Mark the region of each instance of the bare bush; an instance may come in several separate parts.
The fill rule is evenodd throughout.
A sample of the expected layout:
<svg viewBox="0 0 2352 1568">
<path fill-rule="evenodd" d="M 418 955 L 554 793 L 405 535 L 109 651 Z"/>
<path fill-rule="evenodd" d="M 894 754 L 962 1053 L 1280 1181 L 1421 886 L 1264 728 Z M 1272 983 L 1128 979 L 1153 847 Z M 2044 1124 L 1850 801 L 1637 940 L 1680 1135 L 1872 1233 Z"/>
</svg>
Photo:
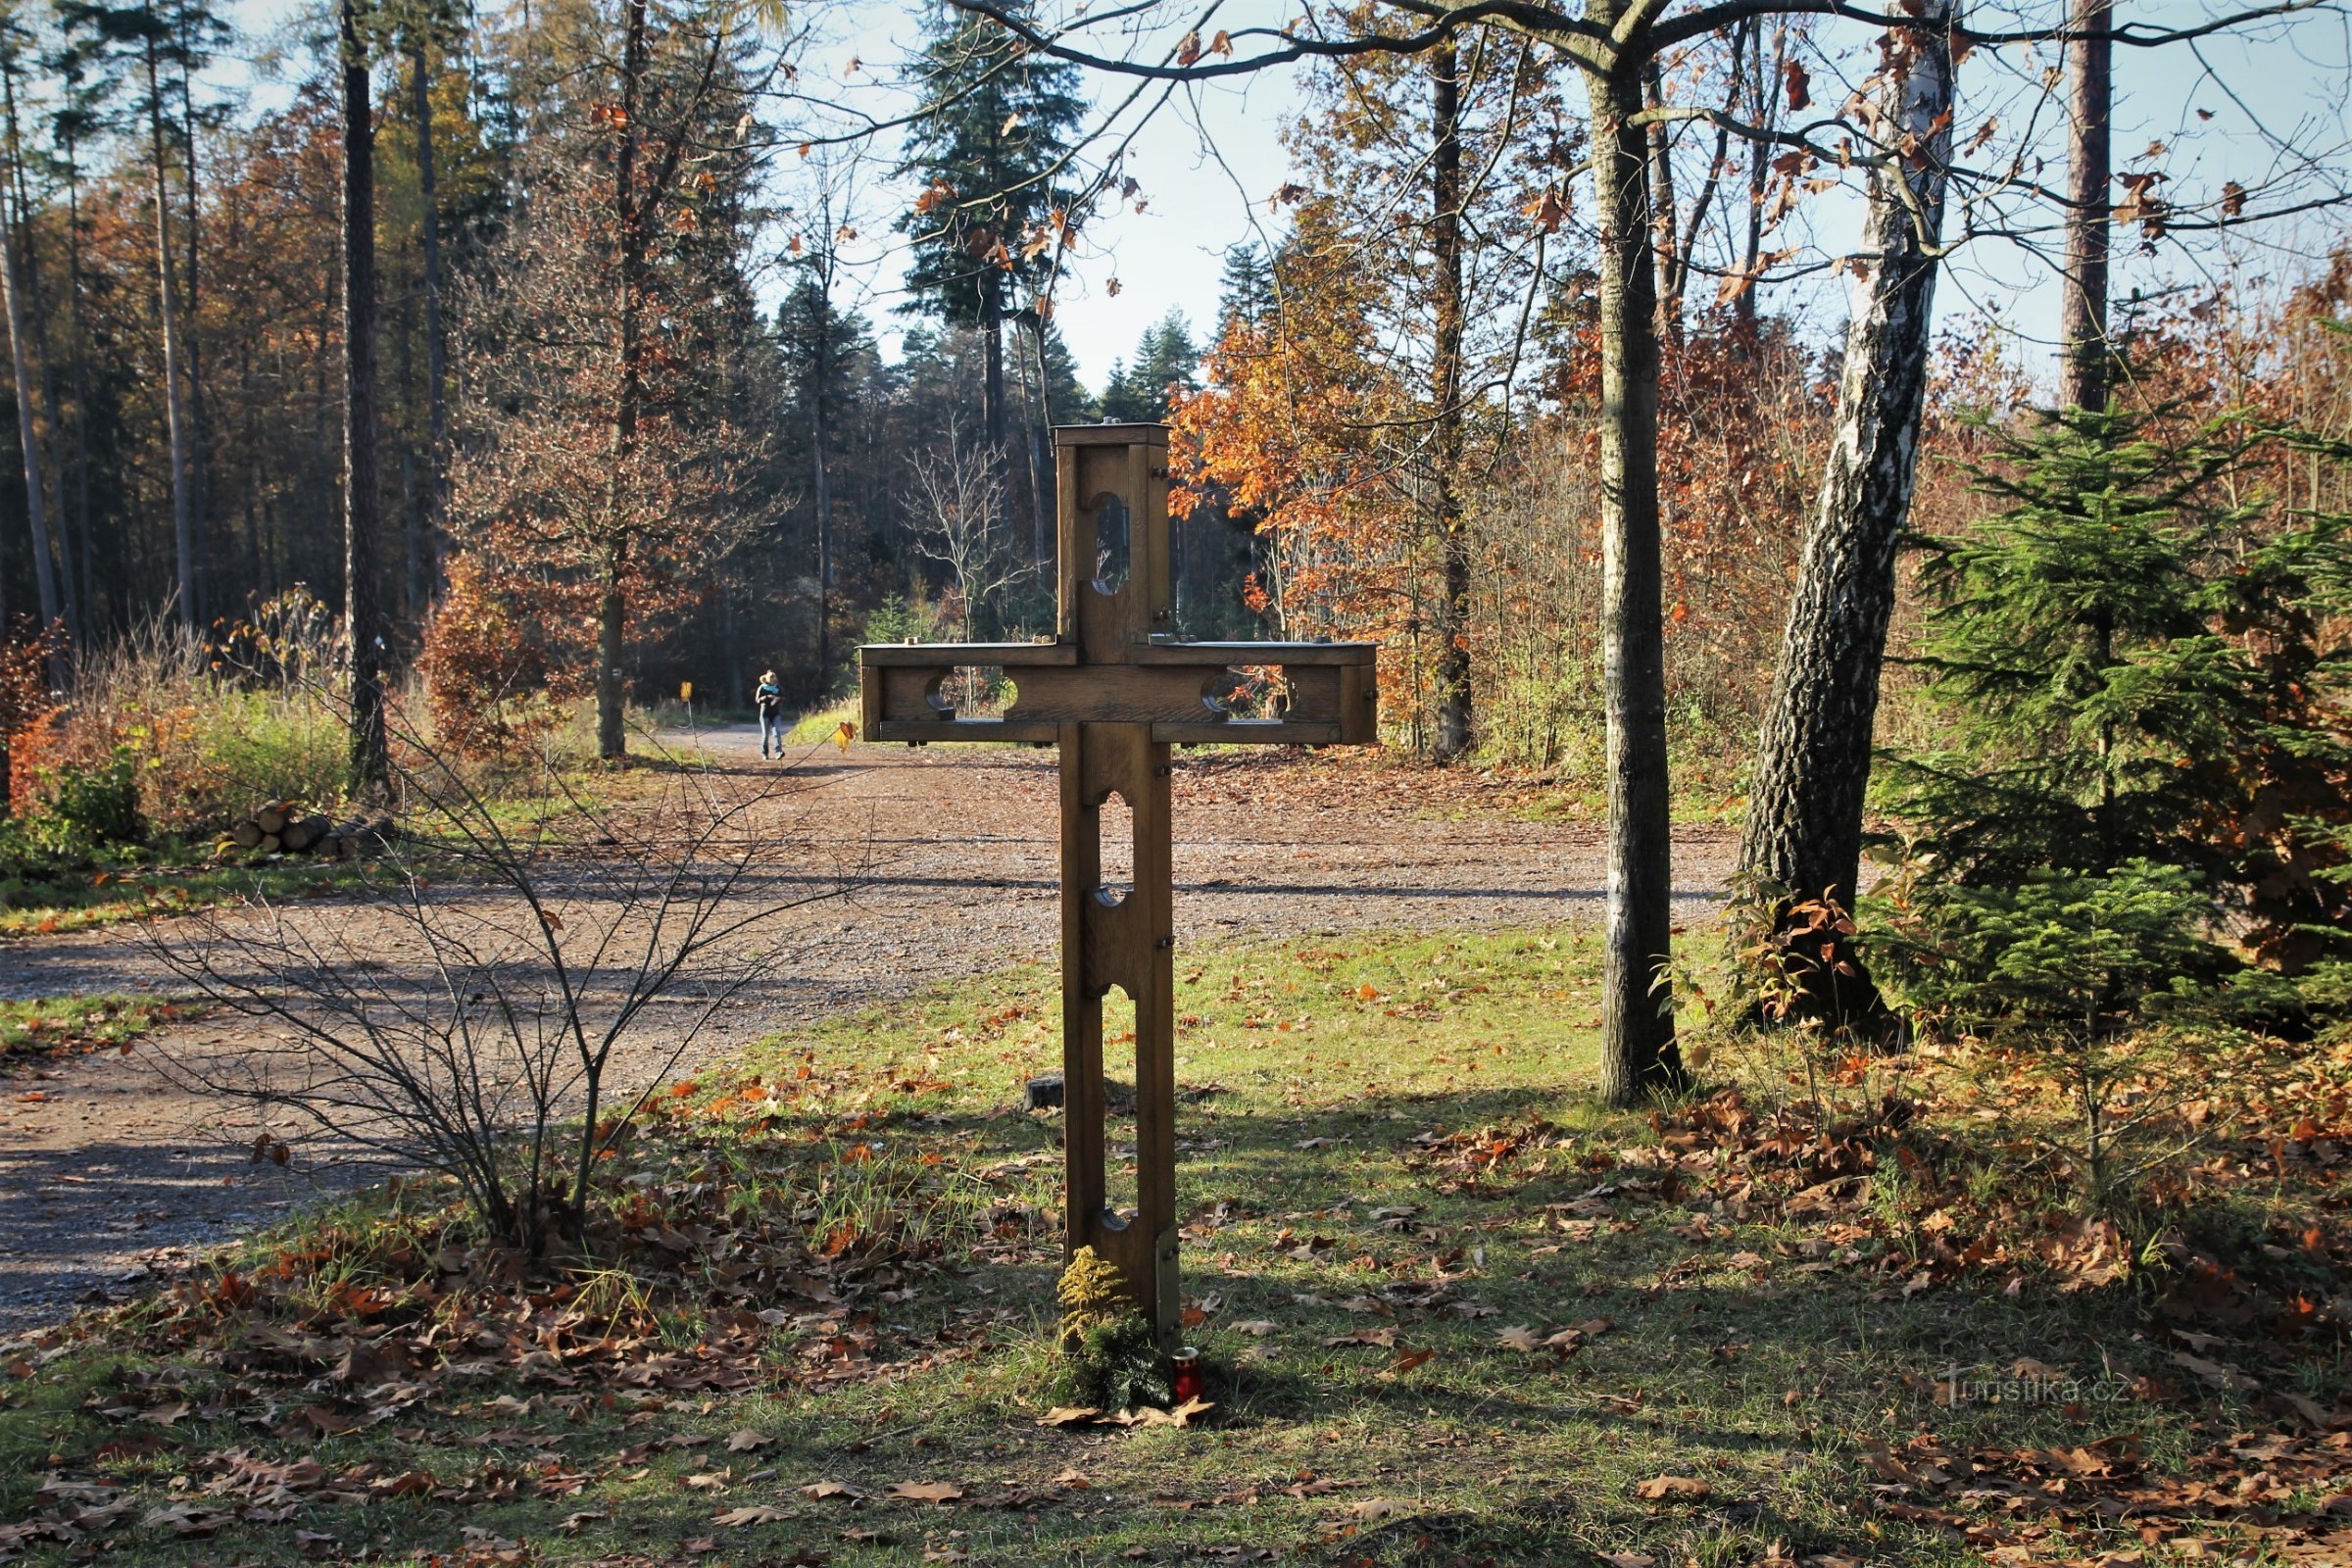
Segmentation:
<svg viewBox="0 0 2352 1568">
<path fill-rule="evenodd" d="M 399 734 L 394 787 L 403 822 L 352 900 L 305 907 L 264 902 L 207 913 L 149 938 L 156 955 L 201 999 L 258 1022 L 256 1036 L 234 1054 L 174 1053 L 163 1068 L 185 1086 L 285 1115 L 361 1155 L 396 1167 L 447 1173 L 496 1238 L 539 1254 L 557 1235 L 576 1235 L 595 1166 L 713 1021 L 773 964 L 776 916 L 853 886 L 856 868 L 812 869 L 795 825 L 798 785 L 786 774 L 732 775 L 670 758 L 657 800 L 619 810 L 582 799 L 551 761 L 524 806 L 485 796 L 464 770 L 413 734 Z"/>
</svg>

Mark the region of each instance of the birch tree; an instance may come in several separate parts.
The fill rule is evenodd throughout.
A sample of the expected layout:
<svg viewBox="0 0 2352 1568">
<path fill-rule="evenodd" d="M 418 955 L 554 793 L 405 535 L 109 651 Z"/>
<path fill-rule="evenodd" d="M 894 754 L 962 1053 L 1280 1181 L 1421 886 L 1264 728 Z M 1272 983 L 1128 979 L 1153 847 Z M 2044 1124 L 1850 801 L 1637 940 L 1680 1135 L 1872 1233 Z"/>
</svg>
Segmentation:
<svg viewBox="0 0 2352 1568">
<path fill-rule="evenodd" d="M 1154 0 L 1116 9 L 1101 21 L 1076 6 L 1066 26 L 1043 25 L 1002 0 L 951 0 L 959 9 L 993 21 L 1041 52 L 1102 72 L 1151 79 L 1195 82 L 1288 66 L 1306 59 L 1381 55 L 1420 57 L 1467 30 L 1494 27 L 1547 45 L 1585 77 L 1591 120 L 1590 172 L 1596 208 L 1600 380 L 1598 416 L 1608 877 L 1602 1013 L 1602 1096 L 1613 1104 L 1632 1104 L 1683 1081 L 1668 980 L 1672 887 L 1657 456 L 1660 321 L 1649 124 L 1665 119 L 1730 123 L 1735 132 L 1818 157 L 1825 145 L 1807 131 L 1857 133 L 1835 109 L 1769 134 L 1711 106 L 1648 105 L 1644 91 L 1651 62 L 1764 16 L 1829 16 L 1893 30 L 1907 28 L 1918 4 L 1884 11 L 1838 0 L 1722 0 L 1676 11 L 1653 0 L 1584 0 L 1584 4 L 1420 3 L 1317 14 L 1315 26 L 1239 27 L 1204 38 L 1197 27 L 1173 43 L 1148 26 Z M 2141 47 L 2202 37 L 2252 22 L 2316 11 L 2322 0 L 2282 0 L 2171 26 L 2144 24 L 2100 35 Z M 1968 34 L 1971 46 L 2066 42 L 2074 36 L 2065 20 Z M 2045 196 L 2021 163 L 2009 181 L 2037 199 Z M 1801 66 L 1787 81 L 1791 110 L 1804 108 Z M 1088 47 L 1098 27 L 1120 41 L 1106 48 Z"/>
<path fill-rule="evenodd" d="M 1791 929 L 1791 903 L 1817 899 L 1849 912 L 1854 906 L 1881 664 L 1896 592 L 1896 555 L 1910 504 L 1925 413 L 1935 288 L 1949 177 L 1955 99 L 1950 0 L 1928 0 L 1916 24 L 1892 31 L 1870 119 L 1877 140 L 1863 246 L 1846 264 L 1854 278 L 1838 409 L 1815 519 L 1806 536 L 1772 690 L 1762 726 L 1741 849 L 1741 871 L 1763 890 L 1778 928 Z M 1881 1006 L 1847 937 L 1836 935 L 1828 952 L 1810 950 L 1796 969 L 1816 1013 L 1840 1022 L 1866 1017 Z"/>
</svg>

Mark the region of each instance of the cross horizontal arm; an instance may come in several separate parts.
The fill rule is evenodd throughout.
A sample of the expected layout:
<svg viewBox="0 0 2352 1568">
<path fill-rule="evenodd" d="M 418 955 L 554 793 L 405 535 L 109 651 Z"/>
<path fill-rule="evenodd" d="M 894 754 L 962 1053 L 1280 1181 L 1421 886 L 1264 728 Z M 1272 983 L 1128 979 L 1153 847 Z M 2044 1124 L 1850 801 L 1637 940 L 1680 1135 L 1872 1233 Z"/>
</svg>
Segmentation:
<svg viewBox="0 0 2352 1568">
<path fill-rule="evenodd" d="M 871 645 L 861 650 L 864 737 L 872 741 L 983 741 L 1044 743 L 1057 740 L 1062 723 L 1149 724 L 1153 741 L 1184 744 L 1211 743 L 1367 744 L 1376 742 L 1375 647 L 1370 644 L 1296 643 L 1152 643 L 1129 647 L 1130 662 L 1079 662 L 1075 647 L 1064 644 Z M 961 717 L 942 688 L 956 669 L 998 666 L 1011 672 L 1017 696 L 1002 718 Z M 1283 673 L 1283 710 L 1277 718 L 1236 718 L 1225 707 L 1235 667 L 1276 667 Z"/>
<path fill-rule="evenodd" d="M 1079 661 L 1079 649 L 1067 643 L 1011 643 L 927 644 L 921 643 L 861 645 L 859 662 L 866 667 L 1016 667 L 1076 664 Z"/>
</svg>

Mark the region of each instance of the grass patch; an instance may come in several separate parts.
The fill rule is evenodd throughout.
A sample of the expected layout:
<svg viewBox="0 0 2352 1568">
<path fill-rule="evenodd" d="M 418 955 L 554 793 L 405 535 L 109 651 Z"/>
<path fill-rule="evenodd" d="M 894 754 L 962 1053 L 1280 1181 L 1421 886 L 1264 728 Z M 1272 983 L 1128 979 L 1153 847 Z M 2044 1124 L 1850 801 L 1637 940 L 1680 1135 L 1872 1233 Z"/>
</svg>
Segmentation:
<svg viewBox="0 0 2352 1568">
<path fill-rule="evenodd" d="M 861 718 L 859 701 L 854 697 L 805 712 L 794 723 L 784 739 L 789 747 L 809 747 L 833 740 L 842 723 L 858 724 Z"/>
<path fill-rule="evenodd" d="M 196 851 L 118 852 L 99 867 L 63 868 L 42 877 L 0 880 L 0 937 L 45 935 L 103 927 L 226 904 L 254 896 L 275 900 L 325 895 L 354 885 L 361 873 L 354 863 L 291 858 L 253 865 L 223 863 Z"/>
<path fill-rule="evenodd" d="M 125 1050 L 140 1037 L 166 1022 L 188 1016 L 189 1007 L 152 997 L 116 995 L 0 1002 L 0 1065 L 32 1058 L 113 1049 Z"/>
<path fill-rule="evenodd" d="M 2284 1241 L 2281 1215 L 2317 1215 L 2279 1270 L 2312 1270 L 2311 1300 L 2343 1292 L 2344 1207 L 2325 1178 L 2352 1069 L 2340 1052 L 2307 1053 L 2306 1138 L 2272 1149 L 2271 1106 L 2210 1112 L 2231 1195 L 2181 1196 L 2113 1256 L 2065 1224 L 2063 1184 L 2004 1193 L 1980 1181 L 1984 1101 L 1935 1058 L 1835 1066 L 1825 1108 L 1771 1100 L 1788 1067 L 1766 1053 L 1737 1064 L 1745 1089 L 1637 1117 L 1594 1108 L 1596 941 L 1568 928 L 1239 943 L 1179 956 L 1180 1187 L 1193 1334 L 1211 1361 L 1210 1425 L 1044 1427 L 1059 1268 L 1057 1117 L 1021 1109 L 1021 1080 L 1059 1063 L 1052 972 L 1028 965 L 917 1002 L 845 1014 L 669 1094 L 605 1173 L 609 1204 L 575 1255 L 532 1265 L 482 1251 L 437 1189 L 415 1183 L 305 1220 L 147 1302 L 0 1356 L 0 1551 L 59 1565 L 109 1540 L 148 1564 L 354 1557 L 390 1562 L 1057 1563 L 1293 1560 L 1320 1563 L 1690 1563 L 2072 1561 L 2135 1550 L 2149 1563 L 2327 1544 L 2323 1501 L 2342 1491 L 2341 1442 L 2321 1436 L 2344 1380 L 2339 1327 L 2276 1321 L 2275 1294 L 2230 1297 L 2236 1322 L 2169 1316 L 2174 1296 L 2219 1283 L 2145 1252 L 2190 1215 L 2225 1215 L 2253 1259 Z M 1997 1217 L 2010 1256 L 1962 1255 Z"/>
</svg>

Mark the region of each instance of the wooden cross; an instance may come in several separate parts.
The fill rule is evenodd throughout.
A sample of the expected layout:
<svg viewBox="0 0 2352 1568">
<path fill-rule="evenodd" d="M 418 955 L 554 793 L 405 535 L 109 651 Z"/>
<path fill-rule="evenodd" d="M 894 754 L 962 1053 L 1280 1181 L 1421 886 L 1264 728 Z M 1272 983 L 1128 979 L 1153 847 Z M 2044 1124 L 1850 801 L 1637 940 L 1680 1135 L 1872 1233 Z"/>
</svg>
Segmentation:
<svg viewBox="0 0 2352 1568">
<path fill-rule="evenodd" d="M 1171 745 L 1208 743 L 1378 744 L 1373 643 L 1190 642 L 1173 635 L 1165 428 L 1154 423 L 1057 427 L 1058 636 L 1051 643 L 864 645 L 859 654 L 863 737 L 874 742 L 1012 741 L 1059 746 L 1067 1253 L 1088 1246 L 1118 1269 L 1136 1305 L 1152 1318 L 1164 1348 L 1175 1348 L 1178 1321 L 1170 774 Z M 1130 1217 L 1106 1202 L 1102 999 L 1116 985 L 1135 1004 L 1137 1209 Z M 942 687 L 960 668 L 1001 667 L 1015 681 L 1016 699 L 1001 718 L 961 717 Z M 1106 890 L 1102 872 L 1101 810 L 1115 793 L 1131 809 L 1133 888 L 1123 899 Z M 1278 717 L 1237 718 L 1223 706 L 1238 667 L 1280 669 L 1289 701 Z"/>
</svg>

